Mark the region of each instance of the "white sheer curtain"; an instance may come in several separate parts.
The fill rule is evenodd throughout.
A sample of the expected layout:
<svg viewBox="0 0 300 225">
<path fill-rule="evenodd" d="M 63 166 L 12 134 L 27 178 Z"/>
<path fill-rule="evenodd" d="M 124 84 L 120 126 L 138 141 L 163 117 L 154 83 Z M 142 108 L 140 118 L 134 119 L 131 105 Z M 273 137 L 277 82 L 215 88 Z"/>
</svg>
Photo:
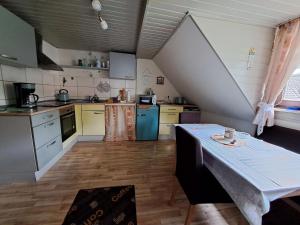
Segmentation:
<svg viewBox="0 0 300 225">
<path fill-rule="evenodd" d="M 274 106 L 277 99 L 280 94 L 287 83 L 289 78 L 300 63 L 300 18 L 292 21 L 278 27 L 276 31 L 273 49 L 267 75 L 263 87 L 263 92 L 261 100 L 258 105 L 258 110 L 253 122 L 253 123 L 258 125 L 257 134 L 260 135 L 263 131 L 264 125 L 270 126 L 274 126 Z"/>
</svg>

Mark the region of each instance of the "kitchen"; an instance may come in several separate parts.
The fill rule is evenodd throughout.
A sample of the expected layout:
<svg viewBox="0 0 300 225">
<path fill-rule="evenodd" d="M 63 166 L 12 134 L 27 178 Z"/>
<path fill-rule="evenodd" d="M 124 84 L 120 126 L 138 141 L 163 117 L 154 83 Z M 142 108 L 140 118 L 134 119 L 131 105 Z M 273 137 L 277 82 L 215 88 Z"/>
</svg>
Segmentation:
<svg viewBox="0 0 300 225">
<path fill-rule="evenodd" d="M 158 135 L 162 138 L 169 139 L 171 123 L 179 123 L 179 113 L 183 112 L 183 101 L 177 106 L 169 95 L 179 95 L 154 64 L 143 65 L 143 60 L 137 62 L 135 55 L 131 54 L 113 52 L 105 53 L 62 49 L 58 49 L 39 38 L 37 44 L 37 60 L 41 69 L 21 68 L 18 64 L 23 63 L 2 57 L 1 68 L 5 95 L 1 97 L 10 105 L 1 107 L 1 131 L 8 127 L 12 130 L 1 136 L 1 140 L 6 143 L 1 152 L 1 171 L 6 171 L 1 174 L 1 182 L 16 182 L 40 179 L 64 154 L 68 150 L 78 141 L 102 141 L 105 136 L 105 141 L 146 140 L 158 140 Z M 15 23 L 26 23 L 8 12 L 5 8 L 1 8 L 7 15 L 6 21 L 19 19 Z M 52 61 L 44 59 L 55 53 L 55 59 L 61 59 L 59 65 Z M 36 64 L 36 55 L 35 48 L 33 48 L 31 58 Z M 10 168 L 5 162 L 9 163 L 13 161 L 17 163 L 17 167 Z M 155 81 L 156 77 L 167 81 L 160 84 Z M 30 44 L 34 45 L 34 34 L 32 31 Z M 22 154 L 18 154 L 21 145 L 25 148 Z M 145 133 L 146 127 L 151 130 L 150 134 Z M 160 94 L 156 96 L 150 87 Z M 27 61 L 30 56 L 27 49 Z M 137 82 L 144 83 L 138 87 Z M 165 95 L 159 93 L 164 89 Z M 23 137 L 26 132 L 29 138 Z M 27 66 L 36 66 L 28 63 Z M 19 143 L 15 140 L 25 141 Z M 136 92 L 141 93 L 136 97 Z M 169 106 L 165 103 L 173 103 Z M 119 117 L 117 121 L 113 119 Z M 10 66 L 15 65 L 19 67 Z"/>
<path fill-rule="evenodd" d="M 291 17 L 296 19 L 300 5 L 295 3 L 294 7 L 281 2 L 288 10 L 277 17 L 274 13 L 272 4 L 280 8 L 273 0 L 266 7 L 230 2 L 230 11 L 223 0 L 217 0 L 215 4 L 189 1 L 127 0 L 66 0 L 58 1 L 36 0 L 1 0 L 0 8 L 0 224 L 131 224 L 149 225 L 156 224 L 278 224 L 283 223 L 292 224 L 299 204 L 298 176 L 289 170 L 297 168 L 299 136 L 299 111 L 296 106 L 272 105 L 274 126 L 269 127 L 268 121 L 261 122 L 260 111 L 270 108 L 259 106 L 263 82 L 267 74 L 276 27 Z M 261 15 L 258 19 L 247 13 L 243 21 L 238 13 L 248 11 L 248 7 L 267 11 L 271 15 L 269 19 Z M 281 163 L 273 167 L 279 155 L 292 163 Z M 288 85 L 282 85 L 283 95 L 289 94 L 290 80 Z M 282 215 L 282 221 L 275 215 L 277 209 Z M 196 164 L 197 174 L 189 170 Z M 289 172 L 286 179 L 279 170 Z M 252 154 L 251 149 L 259 149 L 259 154 Z M 250 193 L 255 197 L 250 197 L 244 193 Z M 213 13 L 208 15 L 205 10 Z"/>
</svg>

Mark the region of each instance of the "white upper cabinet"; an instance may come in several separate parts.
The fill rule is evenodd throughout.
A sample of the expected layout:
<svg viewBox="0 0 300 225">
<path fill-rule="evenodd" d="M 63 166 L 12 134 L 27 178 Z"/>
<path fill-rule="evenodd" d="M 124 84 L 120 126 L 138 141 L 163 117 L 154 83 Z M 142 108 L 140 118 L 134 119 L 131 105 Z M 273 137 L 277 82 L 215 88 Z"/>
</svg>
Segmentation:
<svg viewBox="0 0 300 225">
<path fill-rule="evenodd" d="M 110 52 L 109 54 L 110 64 L 109 77 L 113 79 L 123 79 L 132 80 L 136 79 L 136 67 L 137 63 L 136 60 L 136 56 L 133 54 L 118 53 L 114 52 Z"/>
<path fill-rule="evenodd" d="M 35 35 L 34 28 L 18 17 L 0 5 L 0 64 L 5 64 L 15 66 L 33 67 L 37 67 L 37 59 L 36 48 Z"/>
</svg>

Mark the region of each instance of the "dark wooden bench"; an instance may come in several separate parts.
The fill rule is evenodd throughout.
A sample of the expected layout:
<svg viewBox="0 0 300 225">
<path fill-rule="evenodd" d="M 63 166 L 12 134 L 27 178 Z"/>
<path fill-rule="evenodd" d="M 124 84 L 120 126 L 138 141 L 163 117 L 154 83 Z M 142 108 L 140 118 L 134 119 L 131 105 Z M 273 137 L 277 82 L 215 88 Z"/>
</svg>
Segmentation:
<svg viewBox="0 0 300 225">
<path fill-rule="evenodd" d="M 264 131 L 260 136 L 256 137 L 265 141 L 285 148 L 289 150 L 297 153 L 300 154 L 300 131 L 292 129 L 282 127 L 278 126 L 275 126 L 271 127 L 266 127 L 265 126 Z"/>
<path fill-rule="evenodd" d="M 278 126 L 274 126 L 272 127 L 265 127 L 263 134 L 257 137 L 257 138 L 276 145 L 280 146 L 296 153 L 300 154 L 300 131 L 292 129 L 282 127 Z M 272 214 L 278 214 L 285 215 L 284 220 L 286 224 L 299 224 L 300 222 L 291 222 L 293 221 L 297 221 L 293 218 L 299 218 L 300 201 L 300 197 L 300 196 L 294 197 L 289 198 L 296 204 L 296 207 L 292 207 L 285 202 L 281 200 L 276 201 L 271 205 L 271 209 L 270 213 L 269 213 L 264 216 L 264 220 L 269 222 L 262 224 L 283 224 L 281 220 L 280 220 L 278 216 L 272 216 Z"/>
</svg>

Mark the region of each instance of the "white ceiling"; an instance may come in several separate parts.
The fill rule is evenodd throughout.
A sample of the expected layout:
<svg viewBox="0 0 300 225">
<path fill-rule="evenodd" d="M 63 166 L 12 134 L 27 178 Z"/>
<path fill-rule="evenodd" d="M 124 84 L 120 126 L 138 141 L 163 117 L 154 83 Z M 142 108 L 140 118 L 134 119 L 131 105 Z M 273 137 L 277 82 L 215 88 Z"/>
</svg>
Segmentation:
<svg viewBox="0 0 300 225">
<path fill-rule="evenodd" d="M 0 4 L 7 8 L 14 13 L 29 23 L 41 33 L 44 39 L 58 48 L 63 48 L 83 50 L 105 51 L 115 50 L 129 52 L 136 52 L 137 43 L 146 0 L 100 0 L 103 6 L 102 15 L 109 25 L 109 29 L 105 31 L 101 30 L 100 26 L 95 13 L 91 6 L 91 0 L 0 0 Z"/>
<path fill-rule="evenodd" d="M 270 27 L 274 27 L 278 24 L 293 18 L 300 16 L 300 0 L 162 0 L 148 0 L 145 13 L 138 45 L 137 54 L 140 58 L 153 58 L 159 50 L 172 34 L 188 10 L 193 15 L 202 17 L 225 20 L 249 24 Z"/>
<path fill-rule="evenodd" d="M 152 58 L 172 34 L 184 16 L 187 11 L 196 16 L 226 20 L 249 24 L 273 27 L 280 23 L 296 17 L 300 16 L 300 0 L 148 0 L 145 12 L 146 0 L 101 0 L 103 7 L 103 16 L 107 21 L 110 27 L 108 31 L 102 31 L 96 19 L 95 13 L 91 7 L 91 0 L 0 0 L 0 4 L 5 7 L 31 24 L 43 35 L 44 39 L 59 48 L 64 48 L 84 50 L 105 51 L 116 50 L 114 51 L 137 52 L 138 58 Z"/>
</svg>

